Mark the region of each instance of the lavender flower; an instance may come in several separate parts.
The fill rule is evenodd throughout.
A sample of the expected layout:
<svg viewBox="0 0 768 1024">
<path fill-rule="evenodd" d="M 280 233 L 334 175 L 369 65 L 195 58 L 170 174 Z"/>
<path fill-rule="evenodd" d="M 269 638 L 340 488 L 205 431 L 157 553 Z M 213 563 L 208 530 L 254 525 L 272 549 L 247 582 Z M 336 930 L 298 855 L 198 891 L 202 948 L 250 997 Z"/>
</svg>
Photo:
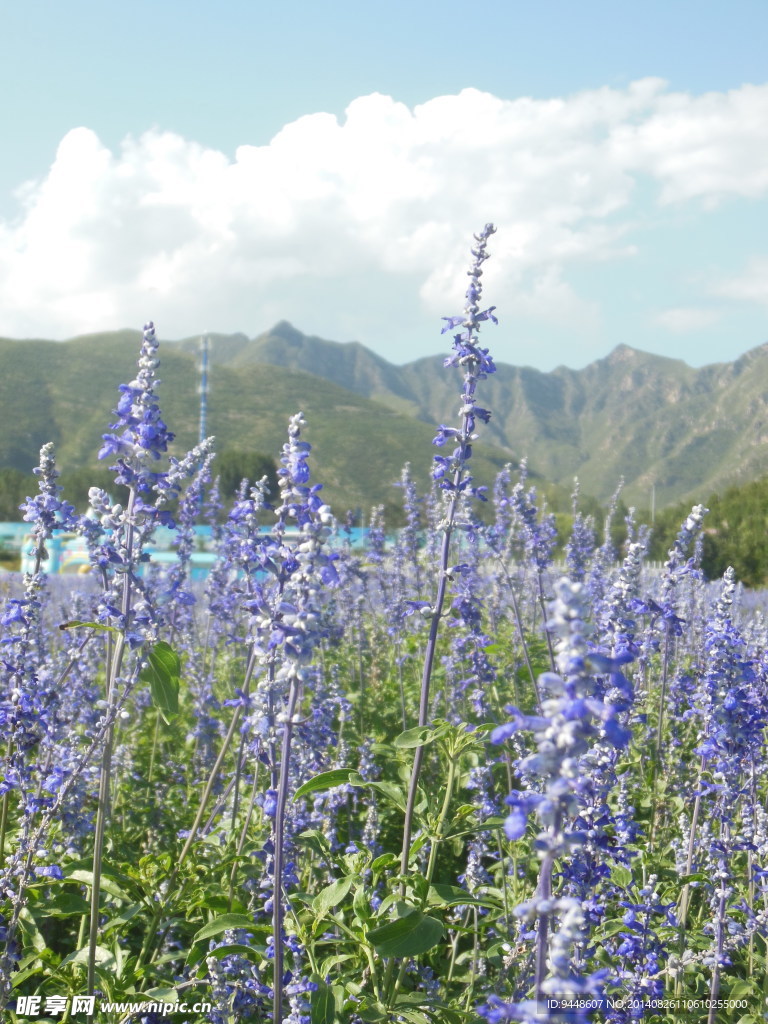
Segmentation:
<svg viewBox="0 0 768 1024">
<path fill-rule="evenodd" d="M 458 366 L 463 370 L 464 378 L 460 409 L 461 423 L 460 428 L 439 427 L 434 443 L 442 447 L 448 439 L 457 444 L 450 456 L 435 456 L 433 476 L 447 496 L 447 505 L 439 529 L 442 537 L 438 570 L 438 582 L 435 600 L 429 610 L 430 626 L 425 655 L 420 698 L 418 724 L 426 725 L 429 713 L 430 684 L 436 649 L 439 624 L 447 592 L 452 533 L 458 524 L 462 498 L 471 495 L 485 498 L 482 490 L 473 486 L 467 467 L 471 457 L 477 419 L 487 423 L 491 413 L 476 404 L 475 393 L 477 384 L 496 370 L 488 350 L 481 347 L 477 336 L 481 323 L 489 319 L 496 323 L 492 307 L 480 312 L 482 265 L 488 259 L 487 242 L 496 229 L 488 223 L 481 233 L 475 236 L 476 245 L 471 250 L 473 261 L 468 272 L 471 281 L 466 293 L 467 304 L 461 317 L 446 317 L 447 325 L 444 331 L 460 326 L 462 330 L 454 336 L 453 353 L 444 364 Z M 409 861 L 411 828 L 424 747 L 418 746 L 415 751 L 406 808 L 401 859 L 402 874 L 407 874 Z"/>
<path fill-rule="evenodd" d="M 534 991 L 537 1001 L 545 997 L 566 999 L 600 992 L 607 973 L 599 971 L 588 977 L 574 969 L 567 952 L 576 941 L 582 941 L 586 923 L 579 901 L 553 895 L 552 875 L 555 858 L 574 856 L 587 842 L 587 833 L 579 827 L 578 814 L 594 796 L 596 782 L 586 771 L 587 757 L 597 744 L 619 749 L 627 745 L 629 733 L 619 720 L 619 709 L 602 698 L 602 689 L 596 677 L 610 672 L 618 683 L 627 656 L 615 658 L 589 649 L 586 594 L 583 585 L 562 578 L 555 585 L 556 599 L 551 603 L 548 627 L 556 636 L 555 650 L 557 673 L 545 673 L 538 679 L 544 696 L 540 716 L 525 715 L 512 706 L 512 720 L 493 731 L 491 741 L 501 743 L 519 730 L 531 730 L 536 736 L 536 751 L 517 761 L 518 776 L 533 789 L 514 790 L 506 800 L 511 809 L 505 824 L 506 836 L 514 842 L 525 833 L 529 815 L 535 813 L 541 829 L 534 842 L 542 863 L 536 896 L 515 909 L 518 915 L 538 922 Z M 528 1020 L 535 1011 L 535 1003 L 510 1004 L 508 1020 Z M 503 1020 L 498 1004 L 488 1004 L 486 1018 Z M 542 1019 L 561 1020 L 556 1010 L 549 1017 L 541 1006 Z M 550 942 L 550 922 L 560 922 Z M 548 979 L 547 964 L 553 972 Z"/>
</svg>

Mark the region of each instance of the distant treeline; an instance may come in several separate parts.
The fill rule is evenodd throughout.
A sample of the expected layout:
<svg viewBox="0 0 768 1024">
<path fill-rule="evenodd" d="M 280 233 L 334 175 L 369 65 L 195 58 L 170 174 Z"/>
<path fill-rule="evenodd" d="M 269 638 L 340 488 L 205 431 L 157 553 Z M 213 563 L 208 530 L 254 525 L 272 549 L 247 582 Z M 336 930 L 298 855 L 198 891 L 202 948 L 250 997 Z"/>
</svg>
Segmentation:
<svg viewBox="0 0 768 1024">
<path fill-rule="evenodd" d="M 709 579 L 719 578 L 728 566 L 733 566 L 738 578 L 746 585 L 754 587 L 768 584 L 768 477 L 711 496 L 703 502 L 709 510 L 704 526 L 703 569 Z M 225 509 L 229 506 L 243 478 L 253 482 L 266 475 L 270 482 L 270 490 L 273 497 L 278 494 L 277 471 L 274 459 L 261 453 L 229 450 L 216 456 L 214 472 L 220 479 L 220 489 Z M 103 488 L 118 502 L 125 503 L 127 494 L 114 484 L 114 476 L 106 467 L 67 469 L 60 478 L 64 496 L 82 513 L 88 508 L 88 489 L 94 485 Z M 34 474 L 7 468 L 0 470 L 0 521 L 19 521 L 19 505 L 37 490 Z M 681 503 L 658 512 L 652 527 L 650 559 L 663 561 L 691 507 L 691 503 Z M 567 542 L 572 518 L 567 508 L 570 502 L 562 488 L 545 488 L 547 507 L 556 514 L 560 548 Z M 619 555 L 626 536 L 624 519 L 628 509 L 619 501 L 612 521 L 611 537 Z M 582 515 L 591 515 L 597 525 L 598 535 L 602 530 L 606 510 L 594 499 L 584 495 L 579 504 Z M 400 516 L 395 514 L 391 527 L 401 526 Z M 640 521 L 647 521 L 648 513 L 639 515 Z"/>
<path fill-rule="evenodd" d="M 756 587 L 768 584 L 768 476 L 746 484 L 730 488 L 721 494 L 714 494 L 702 503 L 710 510 L 704 521 L 703 554 L 703 569 L 709 579 L 719 578 L 729 565 L 733 567 L 739 580 L 748 586 Z M 690 504 L 680 504 L 663 510 L 656 518 L 651 553 L 653 559 L 663 559 L 690 509 Z"/>
<path fill-rule="evenodd" d="M 225 509 L 230 505 L 243 479 L 253 483 L 266 475 L 269 482 L 269 493 L 274 498 L 278 493 L 278 480 L 276 464 L 271 457 L 257 452 L 228 450 L 217 455 L 214 462 L 213 475 L 218 476 L 221 497 Z M 114 483 L 114 473 L 102 465 L 97 467 L 83 467 L 62 470 L 58 483 L 63 487 L 62 495 L 81 513 L 88 509 L 88 495 L 90 487 L 100 487 L 110 494 L 114 501 L 125 505 L 128 490 Z M 0 521 L 17 521 L 21 519 L 20 504 L 37 492 L 36 477 L 32 472 L 27 473 L 11 468 L 0 469 Z"/>
</svg>

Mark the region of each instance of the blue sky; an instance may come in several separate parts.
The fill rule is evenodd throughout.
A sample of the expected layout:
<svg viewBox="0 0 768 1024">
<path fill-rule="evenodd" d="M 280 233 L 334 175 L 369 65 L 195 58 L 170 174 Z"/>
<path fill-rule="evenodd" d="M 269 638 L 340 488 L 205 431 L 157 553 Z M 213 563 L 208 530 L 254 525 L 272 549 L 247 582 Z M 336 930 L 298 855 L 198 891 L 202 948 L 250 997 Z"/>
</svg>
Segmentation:
<svg viewBox="0 0 768 1024">
<path fill-rule="evenodd" d="M 176 338 L 207 330 L 261 332 L 283 317 L 307 332 L 339 340 L 357 339 L 395 362 L 441 351 L 440 316 L 459 312 L 470 234 L 489 219 L 499 226 L 486 276 L 486 299 L 497 306 L 501 325 L 485 337 L 499 360 L 542 367 L 586 365 L 622 342 L 698 364 L 731 359 L 768 340 L 768 74 L 765 52 L 768 6 L 764 3 L 516 3 L 458 4 L 355 3 L 161 2 L 125 4 L 69 1 L 0 5 L 3 159 L 0 163 L 0 335 L 59 338 L 155 320 L 161 337 Z"/>
</svg>

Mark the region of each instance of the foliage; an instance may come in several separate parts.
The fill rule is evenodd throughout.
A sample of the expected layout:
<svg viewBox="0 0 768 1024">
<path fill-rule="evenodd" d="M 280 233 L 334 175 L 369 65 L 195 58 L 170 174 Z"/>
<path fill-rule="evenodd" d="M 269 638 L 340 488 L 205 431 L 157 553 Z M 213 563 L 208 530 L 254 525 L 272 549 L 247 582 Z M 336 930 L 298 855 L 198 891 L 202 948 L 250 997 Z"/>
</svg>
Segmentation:
<svg viewBox="0 0 768 1024">
<path fill-rule="evenodd" d="M 252 485 L 264 476 L 268 478 L 268 496 L 277 497 L 278 491 L 277 469 L 274 461 L 271 457 L 255 451 L 228 449 L 217 455 L 215 467 L 216 474 L 219 478 L 219 485 L 222 498 L 229 503 L 234 499 L 243 480 L 248 480 Z"/>
<path fill-rule="evenodd" d="M 476 427 L 489 419 L 481 395 L 495 365 L 476 335 L 494 309 L 480 310 L 480 271 L 491 226 L 475 238 L 465 311 L 448 319 L 462 381 L 458 426 L 439 425 L 431 490 L 419 491 L 407 466 L 400 475 L 401 530 L 388 535 L 380 507 L 372 510 L 365 549 L 353 549 L 315 480 L 310 424 L 295 412 L 279 457 L 277 493 L 268 501 L 264 484 L 242 489 L 222 522 L 208 441 L 178 459 L 157 396 L 158 344 L 152 324 L 145 326 L 136 375 L 123 385 L 101 449 L 124 500 L 95 485 L 84 516 L 67 500 L 50 443 L 41 447 L 36 492 L 22 503 L 32 539 L 33 570 L 6 586 L 0 615 L 3 649 L 0 713 L 5 739 L 0 806 L 0 1001 L 8 1020 L 77 1018 L 75 999 L 95 997 L 93 1020 L 260 1022 L 279 1024 L 498 1024 L 502 1022 L 760 1022 L 768 995 L 768 773 L 763 748 L 768 719 L 768 636 L 765 618 L 742 602 L 733 572 L 707 584 L 698 559 L 707 512 L 695 506 L 667 543 L 662 571 L 649 569 L 647 532 L 614 500 L 605 525 L 574 495 L 564 539 L 525 467 L 501 469 L 490 495 L 474 475 Z M 74 581 L 44 577 L 45 546 L 56 531 L 80 532 L 87 546 L 92 572 Z M 190 578 L 195 523 L 202 515 L 212 524 L 217 558 L 204 582 Z M 177 562 L 153 566 L 147 552 L 157 524 L 175 531 Z"/>
<path fill-rule="evenodd" d="M 709 510 L 705 527 L 702 566 L 709 579 L 718 579 L 730 565 L 734 568 L 739 579 L 748 586 L 759 587 L 768 583 L 768 483 L 768 476 L 746 484 L 732 487 L 723 492 L 710 495 L 705 503 Z M 673 535 L 684 510 L 683 505 L 665 510 L 656 517 L 651 553 L 653 558 L 661 558 Z"/>
</svg>

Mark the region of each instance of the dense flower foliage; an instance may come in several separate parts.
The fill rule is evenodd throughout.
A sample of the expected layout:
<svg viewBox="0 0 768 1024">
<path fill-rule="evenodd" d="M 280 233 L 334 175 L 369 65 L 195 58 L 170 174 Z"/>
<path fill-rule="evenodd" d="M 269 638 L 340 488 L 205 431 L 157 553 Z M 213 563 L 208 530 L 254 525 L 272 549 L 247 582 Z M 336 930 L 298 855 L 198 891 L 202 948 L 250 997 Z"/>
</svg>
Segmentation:
<svg viewBox="0 0 768 1024">
<path fill-rule="evenodd" d="M 458 418 L 436 428 L 431 491 L 421 494 L 409 465 L 398 480 L 405 526 L 394 533 L 377 507 L 361 544 L 348 518 L 334 516 L 314 475 L 311 422 L 291 410 L 275 499 L 266 479 L 244 481 L 230 510 L 222 510 L 212 440 L 177 455 L 158 398 L 159 347 L 153 325 L 145 327 L 136 378 L 120 387 L 115 418 L 100 449 L 130 497 L 122 506 L 104 489 L 92 488 L 88 515 L 78 516 L 62 494 L 51 445 L 41 450 L 37 492 L 23 504 L 33 570 L 1 582 L 0 716 L 4 742 L 0 803 L 0 1003 L 11 1022 L 41 1013 L 76 1017 L 75 998 L 95 996 L 95 1020 L 113 1020 L 100 1002 L 207 1004 L 201 1011 L 145 1008 L 138 1020 L 292 1024 L 469 1024 L 506 1022 L 761 1021 L 765 1007 L 765 949 L 768 942 L 768 778 L 763 746 L 768 716 L 768 628 L 765 617 L 731 572 L 707 582 L 700 568 L 706 508 L 694 506 L 660 566 L 648 562 L 649 536 L 629 512 L 625 550 L 613 546 L 610 506 L 602 536 L 574 490 L 571 534 L 562 538 L 524 463 L 504 467 L 487 488 L 473 478 L 473 448 L 490 416 L 481 388 L 496 367 L 478 332 L 496 321 L 495 307 L 483 307 L 482 274 L 494 228 L 489 224 L 474 238 L 463 312 L 443 319 L 454 340 L 446 371 L 460 376 Z M 46 576 L 47 546 L 55 532 L 82 539 L 91 570 L 76 578 Z M 194 569 L 202 522 L 208 526 L 209 562 L 204 580 Z M 159 528 L 172 532 L 174 561 L 161 565 L 154 545 Z"/>
</svg>

